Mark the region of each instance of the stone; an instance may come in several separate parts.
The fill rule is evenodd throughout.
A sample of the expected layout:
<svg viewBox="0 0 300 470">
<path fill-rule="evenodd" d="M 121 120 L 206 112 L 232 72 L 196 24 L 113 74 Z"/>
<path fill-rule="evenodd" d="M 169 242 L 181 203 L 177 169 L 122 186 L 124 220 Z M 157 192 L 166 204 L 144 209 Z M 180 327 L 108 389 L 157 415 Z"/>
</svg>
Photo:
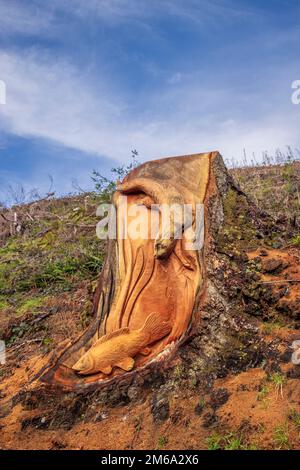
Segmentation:
<svg viewBox="0 0 300 470">
<path fill-rule="evenodd" d="M 278 302 L 277 309 L 281 312 L 285 314 L 289 317 L 293 319 L 298 320 L 300 319 L 300 298 L 293 299 L 283 298 Z"/>
<path fill-rule="evenodd" d="M 158 395 L 154 394 L 151 405 L 151 414 L 152 412 L 154 422 L 160 422 L 164 421 L 169 417 L 170 409 L 168 398 L 163 396 L 162 397 L 158 397 Z"/>
<path fill-rule="evenodd" d="M 261 270 L 265 273 L 274 273 L 275 271 L 282 270 L 283 263 L 281 259 L 277 259 L 271 258 L 272 259 L 264 260 L 263 265 L 263 269 Z"/>
<path fill-rule="evenodd" d="M 212 391 L 210 401 L 210 406 L 215 410 L 219 408 L 227 402 L 230 396 L 228 390 L 224 388 L 220 388 Z"/>
</svg>

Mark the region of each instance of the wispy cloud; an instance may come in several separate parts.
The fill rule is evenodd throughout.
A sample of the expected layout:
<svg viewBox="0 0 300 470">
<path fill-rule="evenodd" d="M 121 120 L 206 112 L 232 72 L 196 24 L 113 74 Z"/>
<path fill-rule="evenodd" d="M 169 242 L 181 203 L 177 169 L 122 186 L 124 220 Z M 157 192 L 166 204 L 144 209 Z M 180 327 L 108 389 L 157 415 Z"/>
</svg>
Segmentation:
<svg viewBox="0 0 300 470">
<path fill-rule="evenodd" d="M 248 18 L 253 15 L 253 8 L 228 0 L 151 0 L 151 3 L 147 0 L 91 0 L 87 2 L 84 0 L 73 0 L 73 13 L 84 16 L 91 14 L 96 15 L 100 18 L 113 21 L 124 21 L 162 16 L 167 15 L 177 17 L 181 20 L 185 20 L 199 23 L 210 22 L 214 19 L 225 19 L 233 21 L 237 18 Z M 60 8 L 66 8 L 69 3 L 65 0 L 56 0 L 56 5 Z"/>
<path fill-rule="evenodd" d="M 242 3 L 237 4 L 231 0 L 106 0 L 72 0 L 71 4 L 69 0 L 53 0 L 49 3 L 42 0 L 32 0 L 25 3 L 19 0 L 0 0 L 0 19 L 1 33 L 11 36 L 15 34 L 42 35 L 61 35 L 70 18 L 76 17 L 84 21 L 91 19 L 104 22 L 113 25 L 129 22 L 146 26 L 151 30 L 151 20 L 165 18 L 176 18 L 181 22 L 187 22 L 190 26 L 195 25 L 209 28 L 225 21 L 231 23 L 237 20 L 244 20 L 257 19 L 254 8 Z"/>
<path fill-rule="evenodd" d="M 28 2 L 21 2 L 17 0 L 0 0 L 0 34 L 6 36 L 10 37 L 16 34 L 29 35 L 33 35 L 40 34 L 44 35 L 49 33 L 49 27 L 55 28 L 53 15 L 50 9 L 44 9 L 42 13 L 38 5 L 32 5 Z"/>
<path fill-rule="evenodd" d="M 41 138 L 69 149 L 82 152 L 82 158 L 95 155 L 121 161 L 127 160 L 131 148 L 138 148 L 142 159 L 175 154 L 181 154 L 218 149 L 228 158 L 241 156 L 244 148 L 257 154 L 266 149 L 273 151 L 286 145 L 300 146 L 298 127 L 300 108 L 291 105 L 289 88 L 291 81 L 297 78 L 294 65 L 285 64 L 285 77 L 281 72 L 281 62 L 272 67 L 252 70 L 247 64 L 247 50 L 243 49 L 240 55 L 242 62 L 234 61 L 232 69 L 225 63 L 228 57 L 222 58 L 222 74 L 217 60 L 209 56 L 204 64 L 202 48 L 197 56 L 191 56 L 183 68 L 183 56 L 170 65 L 158 60 L 154 63 L 146 57 L 145 73 L 159 81 L 155 87 L 145 86 L 140 94 L 126 88 L 121 77 L 117 80 L 110 80 L 107 64 L 99 59 L 95 71 L 91 61 L 87 68 L 60 49 L 43 48 L 37 41 L 25 48 L 20 45 L 0 49 L 0 78 L 7 83 L 7 105 L 0 107 L 0 123 L 5 132 L 22 137 Z M 72 9 L 68 0 L 57 0 L 47 3 L 36 0 L 25 6 L 21 1 L 0 1 L 0 28 L 12 35 L 24 34 L 55 37 L 58 43 L 63 42 L 65 31 L 61 26 L 76 15 L 84 25 L 88 17 L 100 22 L 119 25 L 133 21 L 152 26 L 152 19 L 176 18 L 180 22 L 209 28 L 222 22 L 242 21 L 252 19 L 260 20 L 254 9 L 237 2 L 213 0 L 151 0 L 72 0 Z M 106 46 L 95 37 L 95 55 Z M 74 44 L 79 45 L 80 39 L 76 30 Z M 222 52 L 222 44 L 218 43 L 217 52 Z M 291 41 L 297 36 L 294 31 Z M 154 35 L 158 30 L 153 26 Z"/>
<path fill-rule="evenodd" d="M 241 154 L 242 149 L 246 148 L 251 152 L 258 152 L 268 147 L 274 148 L 285 145 L 299 145 L 299 141 L 296 120 L 286 125 L 287 112 L 284 108 L 279 118 L 274 105 L 273 113 L 255 115 L 251 101 L 252 97 L 244 96 L 242 90 L 215 88 L 216 84 L 202 88 L 199 75 L 193 82 L 177 83 L 171 89 L 167 86 L 141 103 L 134 105 L 134 112 L 129 102 L 104 83 L 90 84 L 87 75 L 81 73 L 73 66 L 63 61 L 56 61 L 44 57 L 42 62 L 35 53 L 24 56 L 1 52 L 0 57 L 3 77 L 7 84 L 7 104 L 1 108 L 2 126 L 9 132 L 22 136 L 40 137 L 57 142 L 61 145 L 97 155 L 121 160 L 128 157 L 129 149 L 137 147 L 145 159 L 152 156 L 194 152 L 219 148 L 228 157 Z M 257 95 L 256 100 L 264 97 Z"/>
<path fill-rule="evenodd" d="M 44 56 L 42 60 L 35 52 L 23 56 L 12 53 L 0 52 L 1 71 L 3 79 L 7 86 L 7 104 L 1 108 L 2 124 L 6 130 L 21 136 L 29 136 L 42 137 L 56 141 L 66 146 L 102 155 L 107 152 L 107 141 L 113 142 L 115 132 L 112 126 L 112 122 L 117 122 L 122 110 L 122 102 L 115 97 L 110 96 L 101 83 L 97 81 L 97 93 L 89 88 L 88 77 L 67 62 L 55 60 Z"/>
</svg>

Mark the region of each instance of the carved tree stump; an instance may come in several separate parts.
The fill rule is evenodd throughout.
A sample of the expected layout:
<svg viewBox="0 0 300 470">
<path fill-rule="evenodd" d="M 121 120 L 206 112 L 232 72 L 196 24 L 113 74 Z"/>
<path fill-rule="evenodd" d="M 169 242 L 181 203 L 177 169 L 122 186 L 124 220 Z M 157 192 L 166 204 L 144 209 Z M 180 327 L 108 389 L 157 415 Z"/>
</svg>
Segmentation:
<svg viewBox="0 0 300 470">
<path fill-rule="evenodd" d="M 147 375 L 155 368 L 163 369 L 180 350 L 183 355 L 188 342 L 193 342 L 193 352 L 189 351 L 191 361 L 205 368 L 209 362 L 217 359 L 223 346 L 229 344 L 237 329 L 236 313 L 241 308 L 241 300 L 235 293 L 248 280 L 239 276 L 243 253 L 238 239 L 228 241 L 227 227 L 231 217 L 238 217 L 243 211 L 242 238 L 247 240 L 247 247 L 260 245 L 258 234 L 269 226 L 270 220 L 256 208 L 240 190 L 230 177 L 218 152 L 212 152 L 150 161 L 133 170 L 118 187 L 113 199 L 117 214 L 117 240 L 109 240 L 107 257 L 101 274 L 94 301 L 94 321 L 77 341 L 53 357 L 39 375 L 40 380 L 48 384 L 79 392 L 119 384 L 130 383 L 137 376 Z M 147 208 L 144 217 L 146 223 L 152 204 L 181 206 L 188 203 L 192 208 L 191 228 L 195 228 L 196 208 L 203 203 L 204 210 L 204 244 L 196 250 L 190 248 L 188 230 L 177 240 L 178 223 L 170 215 L 170 228 L 165 226 L 160 215 L 158 231 L 147 239 L 130 237 L 122 238 L 122 230 L 126 231 L 125 220 L 130 219 L 130 210 L 138 204 Z M 102 367 L 82 376 L 73 366 L 98 343 L 112 346 L 112 367 Z M 142 329 L 149 315 L 153 315 L 156 325 L 169 325 L 169 329 L 159 336 L 154 328 L 147 331 L 147 339 L 139 343 L 132 362 L 124 361 L 124 353 L 116 350 L 124 345 L 132 333 Z M 241 315 L 240 319 L 246 328 L 247 319 Z M 116 336 L 120 342 L 107 343 Z M 127 206 L 123 205 L 124 195 L 127 195 Z M 120 355 L 120 359 L 115 359 L 116 354 Z"/>
</svg>

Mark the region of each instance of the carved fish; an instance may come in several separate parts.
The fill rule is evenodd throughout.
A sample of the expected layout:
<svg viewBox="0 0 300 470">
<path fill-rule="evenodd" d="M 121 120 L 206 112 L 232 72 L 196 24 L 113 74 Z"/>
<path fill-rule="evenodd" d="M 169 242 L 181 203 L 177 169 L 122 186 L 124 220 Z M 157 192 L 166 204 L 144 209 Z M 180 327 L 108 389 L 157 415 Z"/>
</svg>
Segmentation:
<svg viewBox="0 0 300 470">
<path fill-rule="evenodd" d="M 139 329 L 131 330 L 127 327 L 118 330 L 101 337 L 75 364 L 72 369 L 83 375 L 87 375 L 99 372 L 109 375 L 111 373 L 114 366 L 118 367 L 126 371 L 132 370 L 135 362 L 134 357 L 139 353 L 147 356 L 150 352 L 148 345 L 165 337 L 171 330 L 171 324 L 161 321 L 156 313 L 152 313 L 147 318 L 143 326 Z"/>
</svg>

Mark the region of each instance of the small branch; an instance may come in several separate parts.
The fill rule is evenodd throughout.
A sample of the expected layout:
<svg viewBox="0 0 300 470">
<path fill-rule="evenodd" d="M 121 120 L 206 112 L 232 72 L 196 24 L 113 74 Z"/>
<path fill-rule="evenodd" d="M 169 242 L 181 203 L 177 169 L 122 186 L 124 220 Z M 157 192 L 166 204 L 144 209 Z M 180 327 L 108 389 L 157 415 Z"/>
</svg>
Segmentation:
<svg viewBox="0 0 300 470">
<path fill-rule="evenodd" d="M 55 196 L 55 192 L 50 192 L 52 193 L 49 193 L 44 197 L 33 201 L 29 203 L 28 202 L 28 206 L 31 206 L 35 204 L 40 204 L 38 203 L 46 201 L 50 198 L 54 196 Z"/>
<path fill-rule="evenodd" d="M 66 222 L 65 225 L 70 226 L 82 228 L 95 228 L 96 226 L 96 224 L 81 224 Z"/>
<path fill-rule="evenodd" d="M 32 221 L 34 221 L 34 219 L 29 212 L 25 212 L 25 215 Z"/>
<path fill-rule="evenodd" d="M 233 254 L 224 252 L 225 251 L 221 251 L 216 249 L 216 253 L 227 256 L 228 257 L 231 259 L 233 258 Z"/>
<path fill-rule="evenodd" d="M 48 229 L 45 229 L 40 232 L 35 236 L 37 237 L 41 237 L 45 235 L 54 229 L 50 228 L 46 228 Z"/>
<path fill-rule="evenodd" d="M 49 312 L 48 312 L 36 318 L 30 322 L 30 325 L 34 325 L 39 322 L 47 318 L 53 314 L 55 312 L 51 311 Z"/>
<path fill-rule="evenodd" d="M 5 221 L 9 222 L 13 222 L 13 221 L 9 219 L 5 216 L 4 215 L 3 213 L 0 213 L 0 215 Z"/>
<path fill-rule="evenodd" d="M 37 342 L 41 342 L 45 339 L 43 338 L 35 338 L 37 339 L 27 340 L 20 344 L 12 347 L 11 350 L 13 351 L 20 348 L 21 347 L 27 344 Z"/>
<path fill-rule="evenodd" d="M 286 280 L 282 280 L 266 281 L 261 281 L 257 283 L 260 284 L 269 284 L 280 283 L 289 282 L 293 283 L 293 282 L 297 283 L 300 282 L 300 279 L 295 280 L 289 279 L 288 280 L 284 279 Z"/>
</svg>

